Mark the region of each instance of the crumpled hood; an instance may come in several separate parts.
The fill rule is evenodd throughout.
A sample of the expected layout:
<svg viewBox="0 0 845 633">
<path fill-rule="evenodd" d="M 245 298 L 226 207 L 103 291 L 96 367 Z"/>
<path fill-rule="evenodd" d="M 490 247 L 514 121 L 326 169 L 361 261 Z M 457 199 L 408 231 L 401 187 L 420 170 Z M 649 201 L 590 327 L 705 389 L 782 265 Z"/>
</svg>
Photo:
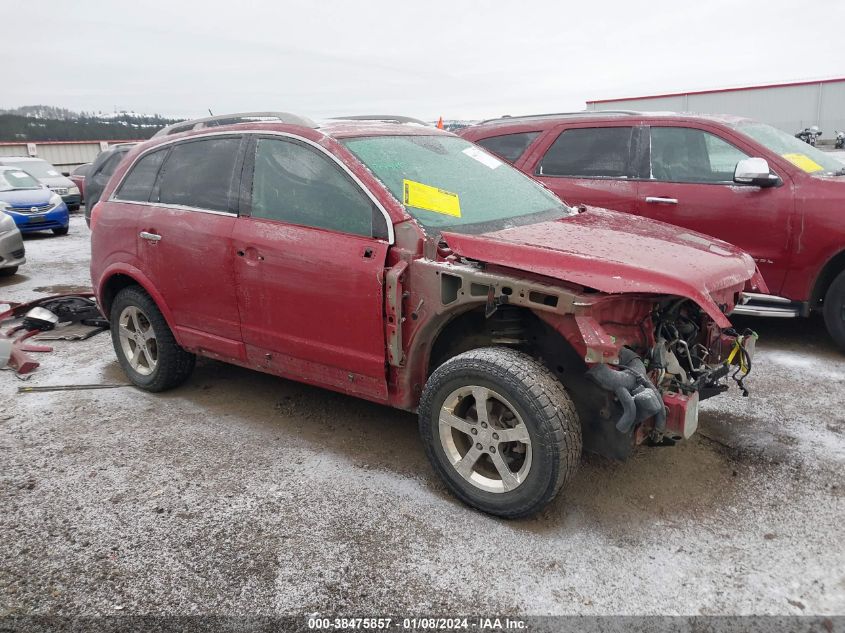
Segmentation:
<svg viewBox="0 0 845 633">
<path fill-rule="evenodd" d="M 443 237 L 453 252 L 467 258 L 527 271 L 609 293 L 647 293 L 683 296 L 695 300 L 722 328 L 731 325 L 712 298 L 710 293 L 742 284 L 753 277 L 762 292 L 768 292 L 750 256 L 728 243 L 664 223 L 589 206 L 585 212 L 564 219 L 510 228 L 477 235 L 444 232 Z"/>
</svg>

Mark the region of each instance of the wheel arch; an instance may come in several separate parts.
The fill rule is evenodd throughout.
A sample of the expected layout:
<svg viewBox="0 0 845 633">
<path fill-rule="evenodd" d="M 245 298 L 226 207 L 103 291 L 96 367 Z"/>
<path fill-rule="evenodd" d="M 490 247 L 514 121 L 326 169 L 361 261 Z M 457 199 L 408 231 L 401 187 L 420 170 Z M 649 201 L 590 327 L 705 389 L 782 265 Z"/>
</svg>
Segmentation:
<svg viewBox="0 0 845 633">
<path fill-rule="evenodd" d="M 845 248 L 830 258 L 829 258 L 817 276 L 810 299 L 810 308 L 815 309 L 820 308 L 822 303 L 829 288 L 836 277 L 845 270 Z"/>
<path fill-rule="evenodd" d="M 109 318 L 112 305 L 115 298 L 120 291 L 127 287 L 135 285 L 141 287 L 151 298 L 162 313 L 168 325 L 178 338 L 177 330 L 173 326 L 173 318 L 172 313 L 161 295 L 149 279 L 139 270 L 130 266 L 109 268 L 102 276 L 98 287 L 97 296 L 102 313 L 105 317 Z"/>
<path fill-rule="evenodd" d="M 445 321 L 433 336 L 426 352 L 426 379 L 438 367 L 448 360 L 464 352 L 483 347 L 497 346 L 510 347 L 523 351 L 544 364 L 555 374 L 559 376 L 572 371 L 584 372 L 586 365 L 570 342 L 560 333 L 529 308 L 520 306 L 502 306 L 490 317 L 485 316 L 485 305 L 481 304 L 455 314 Z"/>
</svg>

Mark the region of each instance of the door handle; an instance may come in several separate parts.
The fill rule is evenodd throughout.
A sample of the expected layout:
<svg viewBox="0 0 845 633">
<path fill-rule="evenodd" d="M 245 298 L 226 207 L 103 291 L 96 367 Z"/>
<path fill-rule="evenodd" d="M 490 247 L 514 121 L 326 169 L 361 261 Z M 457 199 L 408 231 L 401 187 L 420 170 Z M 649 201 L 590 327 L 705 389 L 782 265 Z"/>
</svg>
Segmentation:
<svg viewBox="0 0 845 633">
<path fill-rule="evenodd" d="M 139 233 L 140 238 L 153 242 L 157 242 L 163 239 L 161 235 L 145 231 Z"/>
<path fill-rule="evenodd" d="M 667 204 L 678 204 L 678 200 L 675 198 L 649 196 L 645 198 L 646 203 Z"/>
</svg>

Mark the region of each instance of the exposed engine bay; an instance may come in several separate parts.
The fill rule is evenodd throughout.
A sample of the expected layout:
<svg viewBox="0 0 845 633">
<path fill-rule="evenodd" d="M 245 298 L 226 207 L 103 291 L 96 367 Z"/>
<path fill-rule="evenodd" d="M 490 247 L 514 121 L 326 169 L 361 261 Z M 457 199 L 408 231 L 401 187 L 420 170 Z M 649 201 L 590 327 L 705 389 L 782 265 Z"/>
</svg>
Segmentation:
<svg viewBox="0 0 845 633">
<path fill-rule="evenodd" d="M 621 348 L 617 364 L 596 364 L 587 371 L 588 378 L 614 395 L 622 410 L 621 416 L 614 422 L 617 432 L 628 434 L 637 429 L 640 437 L 659 444 L 666 444 L 691 435 L 697 426 L 698 405 L 700 401 L 726 391 L 729 379 L 734 379 L 744 395 L 749 395 L 743 381 L 751 369 L 756 334 L 749 330 L 740 335 L 734 330 L 719 330 L 693 302 L 686 299 L 676 299 L 659 305 L 640 325 L 644 329 L 649 321 L 654 330 L 647 339 L 651 346 L 637 351 L 628 347 Z M 645 429 L 637 427 L 650 420 Z"/>
</svg>

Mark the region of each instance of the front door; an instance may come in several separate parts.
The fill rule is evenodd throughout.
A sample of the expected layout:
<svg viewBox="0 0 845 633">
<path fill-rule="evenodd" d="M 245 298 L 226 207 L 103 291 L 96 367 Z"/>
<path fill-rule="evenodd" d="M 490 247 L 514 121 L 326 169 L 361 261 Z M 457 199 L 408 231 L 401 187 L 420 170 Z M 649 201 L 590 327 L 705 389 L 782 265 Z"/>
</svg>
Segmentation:
<svg viewBox="0 0 845 633">
<path fill-rule="evenodd" d="M 771 293 L 779 294 L 790 262 L 790 225 L 794 205 L 791 180 L 783 173 L 784 185 L 766 188 L 734 184 L 733 176 L 736 163 L 749 155 L 717 135 L 701 129 L 666 124 L 651 127 L 650 178 L 639 183 L 639 214 L 673 224 L 727 241 L 748 252 L 756 261 Z"/>
<path fill-rule="evenodd" d="M 387 399 L 383 302 L 383 281 L 388 242 L 379 236 L 387 235 L 386 221 L 371 199 L 333 158 L 304 141 L 286 137 L 267 137 L 256 138 L 249 154 L 246 178 L 252 177 L 248 203 L 234 227 L 235 274 L 242 331 L 250 360 L 270 372 L 382 402 Z"/>
</svg>

